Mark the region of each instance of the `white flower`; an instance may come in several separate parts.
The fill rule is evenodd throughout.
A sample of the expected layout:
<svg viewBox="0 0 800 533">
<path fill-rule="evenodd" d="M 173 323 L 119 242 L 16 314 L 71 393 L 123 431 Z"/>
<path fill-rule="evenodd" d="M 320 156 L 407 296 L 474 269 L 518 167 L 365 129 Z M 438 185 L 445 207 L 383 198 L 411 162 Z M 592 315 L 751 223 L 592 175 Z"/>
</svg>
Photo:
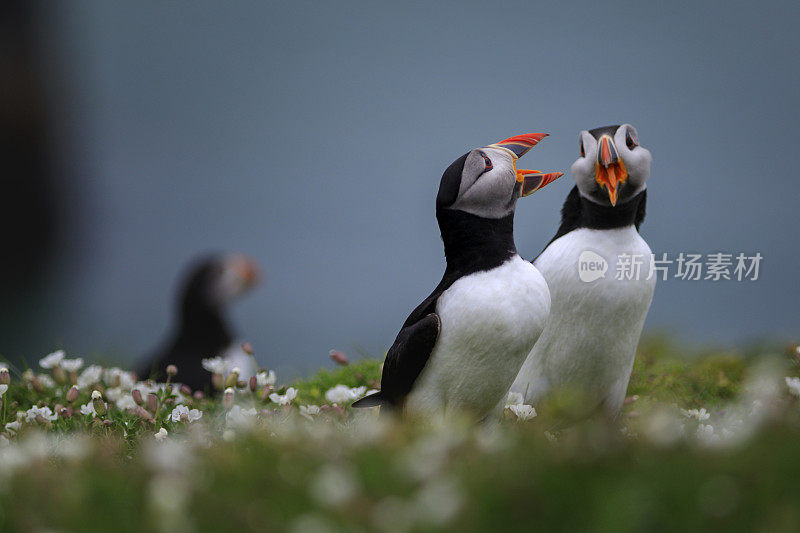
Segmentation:
<svg viewBox="0 0 800 533">
<path fill-rule="evenodd" d="M 65 371 L 70 372 L 76 372 L 82 368 L 84 363 L 82 358 L 77 358 L 73 359 L 63 359 L 61 362 L 61 366 Z"/>
<path fill-rule="evenodd" d="M 295 388 L 289 387 L 286 391 L 284 395 L 280 395 L 276 393 L 272 393 L 269 397 L 271 401 L 280 405 L 287 405 L 291 403 L 296 397 L 298 392 Z"/>
<path fill-rule="evenodd" d="M 21 422 L 17 421 L 13 422 L 10 422 L 5 425 L 5 430 L 11 435 L 13 435 L 17 433 L 21 426 Z"/>
<path fill-rule="evenodd" d="M 710 415 L 705 408 L 700 408 L 702 409 L 697 409 L 681 410 L 684 415 L 688 418 L 694 418 L 700 421 L 706 420 L 710 418 Z"/>
<path fill-rule="evenodd" d="M 146 466 L 150 468 L 157 477 L 174 477 L 183 478 L 190 473 L 196 459 L 192 445 L 182 441 L 167 439 L 160 442 L 150 442 L 144 444 L 143 454 Z M 168 527 L 169 532 L 175 530 Z M 187 529 L 177 528 L 178 531 Z"/>
<path fill-rule="evenodd" d="M 40 367 L 48 369 L 53 368 L 59 365 L 65 356 L 65 352 L 62 350 L 58 350 L 51 353 L 39 361 Z"/>
<path fill-rule="evenodd" d="M 316 405 L 300 406 L 300 415 L 310 420 L 315 416 L 320 413 L 320 407 Z"/>
<path fill-rule="evenodd" d="M 117 387 L 107 388 L 105 392 L 106 398 L 113 402 L 118 402 L 122 398 L 125 393 L 122 389 Z"/>
<path fill-rule="evenodd" d="M 5 393 L 6 393 L 8 389 L 8 385 L 6 384 L 0 384 L 0 398 L 2 398 Z"/>
<path fill-rule="evenodd" d="M 322 466 L 316 477 L 312 481 L 309 488 L 312 497 L 321 504 L 328 507 L 338 507 L 350 501 L 356 494 L 358 489 L 357 480 L 353 473 L 350 469 L 335 465 L 328 464 Z"/>
<path fill-rule="evenodd" d="M 135 409 L 137 405 L 134 400 L 132 396 L 128 393 L 120 397 L 115 401 L 115 405 L 117 409 L 124 411 L 130 409 Z"/>
<path fill-rule="evenodd" d="M 559 437 L 556 433 L 548 431 L 545 431 L 544 434 L 548 441 L 552 443 L 557 443 L 559 439 Z"/>
<path fill-rule="evenodd" d="M 154 433 L 154 436 L 156 441 L 162 441 L 166 439 L 168 435 L 168 433 L 166 429 L 162 427 L 158 432 Z"/>
<path fill-rule="evenodd" d="M 450 521 L 455 518 L 464 505 L 464 497 L 459 489 L 459 485 L 454 480 L 446 478 L 438 478 L 422 486 L 415 498 L 415 508 L 412 512 L 424 524 L 435 530 L 448 529 L 443 527 Z"/>
<path fill-rule="evenodd" d="M 339 384 L 325 392 L 325 398 L 329 403 L 342 404 L 355 400 L 363 396 L 367 390 L 364 386 L 354 388 L 350 388 L 345 385 Z"/>
<path fill-rule="evenodd" d="M 184 405 L 179 405 L 172 410 L 171 417 L 172 421 L 175 422 L 181 421 L 182 416 L 185 415 L 188 422 L 192 422 L 198 420 L 202 417 L 202 412 L 197 409 L 190 409 Z"/>
<path fill-rule="evenodd" d="M 533 406 L 525 404 L 515 404 L 508 407 L 516 416 L 520 421 L 527 421 L 537 416 L 537 414 Z"/>
<path fill-rule="evenodd" d="M 149 393 L 158 393 L 161 389 L 157 386 L 152 384 L 148 384 L 146 381 L 142 381 L 135 384 L 135 386 L 130 390 L 139 390 L 139 391 L 145 399 Z"/>
<path fill-rule="evenodd" d="M 27 422 L 31 422 L 35 420 L 39 415 L 46 420 L 53 421 L 57 419 L 57 415 L 53 413 L 49 406 L 39 407 L 35 407 L 35 406 L 25 411 L 25 419 Z"/>
<path fill-rule="evenodd" d="M 217 374 L 223 374 L 227 371 L 228 363 L 223 358 L 218 356 L 213 358 L 203 359 L 201 362 L 203 368 L 212 373 Z"/>
<path fill-rule="evenodd" d="M 42 385 L 47 388 L 53 388 L 56 386 L 55 382 L 49 375 L 45 374 L 39 374 L 37 377 L 41 385 Z"/>
<path fill-rule="evenodd" d="M 95 365 L 91 365 L 82 372 L 78 378 L 77 385 L 81 390 L 101 381 L 103 371 L 102 367 Z"/>
<path fill-rule="evenodd" d="M 258 387 L 262 388 L 268 386 L 274 385 L 276 381 L 276 375 L 274 371 L 270 370 L 269 372 L 260 372 L 256 374 L 257 382 Z"/>
<path fill-rule="evenodd" d="M 359 399 L 362 397 L 366 394 L 367 390 L 366 386 L 358 386 L 360 387 L 355 387 L 350 389 L 350 395 L 354 401 L 355 400 Z"/>
<path fill-rule="evenodd" d="M 505 407 L 508 408 L 513 405 L 519 405 L 523 404 L 524 400 L 523 395 L 517 392 L 509 392 L 505 403 Z"/>
<path fill-rule="evenodd" d="M 89 402 L 89 403 L 82 405 L 80 409 L 81 414 L 85 415 L 89 415 L 96 416 L 96 414 L 93 407 L 92 402 Z"/>
<path fill-rule="evenodd" d="M 120 389 L 127 390 L 131 390 L 136 384 L 130 372 L 115 367 L 103 370 L 103 380 L 107 385 L 119 387 Z"/>
<path fill-rule="evenodd" d="M 699 424 L 696 433 L 697 437 L 703 440 L 709 440 L 714 434 L 714 430 L 713 426 L 706 424 Z"/>
<path fill-rule="evenodd" d="M 234 405 L 226 416 L 226 420 L 229 425 L 242 428 L 247 428 L 253 424 L 257 415 L 257 412 L 255 408 L 242 409 L 239 405 Z"/>
<path fill-rule="evenodd" d="M 795 396 L 800 397 L 800 378 L 796 377 L 785 377 L 785 381 L 790 393 Z"/>
</svg>

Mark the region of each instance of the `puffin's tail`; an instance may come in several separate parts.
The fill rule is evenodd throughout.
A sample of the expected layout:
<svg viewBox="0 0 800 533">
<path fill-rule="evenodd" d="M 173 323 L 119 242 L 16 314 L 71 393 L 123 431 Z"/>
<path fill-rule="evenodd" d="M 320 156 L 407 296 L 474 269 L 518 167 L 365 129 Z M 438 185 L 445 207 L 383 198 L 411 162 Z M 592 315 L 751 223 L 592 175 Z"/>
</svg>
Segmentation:
<svg viewBox="0 0 800 533">
<path fill-rule="evenodd" d="M 382 395 L 382 392 L 378 391 L 356 401 L 352 405 L 352 407 L 357 408 L 365 408 L 381 406 L 385 405 L 387 403 L 385 399 Z"/>
</svg>

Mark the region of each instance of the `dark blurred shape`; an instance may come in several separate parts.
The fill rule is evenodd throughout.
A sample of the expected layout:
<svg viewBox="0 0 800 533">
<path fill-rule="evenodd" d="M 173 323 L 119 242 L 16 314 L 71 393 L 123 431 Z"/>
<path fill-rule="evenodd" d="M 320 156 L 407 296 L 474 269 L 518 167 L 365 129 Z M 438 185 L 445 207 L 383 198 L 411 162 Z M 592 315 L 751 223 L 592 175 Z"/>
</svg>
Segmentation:
<svg viewBox="0 0 800 533">
<path fill-rule="evenodd" d="M 51 125 L 36 47 L 36 4 L 22 0 L 8 0 L 0 4 L 0 161 L 3 165 L 0 192 L 0 245 L 2 252 L 0 265 L 0 354 L 18 359 L 22 354 L 12 353 L 21 337 L 30 331 L 39 307 L 36 302 L 53 260 L 60 236 L 61 214 L 51 170 L 49 143 Z"/>
<path fill-rule="evenodd" d="M 150 377 L 162 382 L 166 377 L 166 368 L 170 365 L 176 365 L 178 372 L 175 380 L 197 390 L 210 390 L 212 373 L 202 367 L 202 359 L 220 356 L 229 357 L 244 353 L 234 341 L 234 335 L 226 316 L 226 308 L 234 299 L 250 290 L 258 282 L 259 272 L 255 262 L 241 254 L 214 254 L 195 261 L 184 276 L 178 294 L 177 324 L 164 346 L 146 360 L 140 369 L 139 378 Z"/>
</svg>

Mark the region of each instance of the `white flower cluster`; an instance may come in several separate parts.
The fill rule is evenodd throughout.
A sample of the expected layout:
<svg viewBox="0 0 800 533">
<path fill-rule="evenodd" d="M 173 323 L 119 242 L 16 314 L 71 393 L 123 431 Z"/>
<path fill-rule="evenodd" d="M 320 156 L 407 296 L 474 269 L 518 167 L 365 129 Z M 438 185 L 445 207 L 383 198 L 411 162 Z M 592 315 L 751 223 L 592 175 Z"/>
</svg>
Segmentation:
<svg viewBox="0 0 800 533">
<path fill-rule="evenodd" d="M 524 422 L 532 419 L 537 416 L 535 409 L 532 405 L 524 404 L 524 399 L 521 393 L 511 391 L 513 392 L 509 392 L 505 404 L 505 408 L 511 411 L 519 421 Z"/>
<path fill-rule="evenodd" d="M 185 421 L 190 423 L 201 419 L 203 414 L 199 409 L 190 409 L 184 405 L 179 405 L 172 410 L 170 417 L 173 422 Z"/>
<path fill-rule="evenodd" d="M 273 386 L 276 382 L 276 375 L 274 371 L 271 370 L 267 372 L 263 371 L 256 374 L 257 382 L 258 387 L 262 388 L 268 386 Z"/>
<path fill-rule="evenodd" d="M 800 378 L 796 377 L 785 377 L 785 382 L 788 389 L 790 393 L 796 397 L 800 397 Z"/>
<path fill-rule="evenodd" d="M 38 407 L 34 406 L 29 409 L 25 412 L 25 421 L 30 423 L 31 422 L 36 421 L 37 417 L 41 417 L 43 419 L 47 421 L 53 421 L 57 419 L 57 415 L 48 406 Z"/>
<path fill-rule="evenodd" d="M 699 421 L 709 420 L 710 416 L 706 408 L 697 409 L 681 410 L 682 414 L 688 418 L 693 418 Z"/>
<path fill-rule="evenodd" d="M 339 405 L 354 401 L 364 396 L 367 392 L 367 388 L 363 386 L 351 388 L 341 384 L 339 384 L 325 392 L 325 397 L 328 402 Z"/>
<path fill-rule="evenodd" d="M 290 387 L 286 389 L 285 394 L 281 395 L 276 393 L 269 394 L 269 399 L 273 402 L 283 406 L 291 404 L 293 400 L 297 397 L 298 391 L 294 387 Z"/>
<path fill-rule="evenodd" d="M 203 368 L 208 371 L 215 374 L 225 374 L 228 369 L 228 362 L 222 357 L 218 356 L 213 358 L 202 359 L 201 363 Z"/>
<path fill-rule="evenodd" d="M 83 370 L 83 372 L 78 376 L 77 385 L 80 389 L 90 388 L 89 387 L 100 382 L 103 375 L 103 368 L 98 365 L 92 365 Z"/>
<path fill-rule="evenodd" d="M 53 352 L 42 358 L 39 362 L 40 367 L 47 369 L 51 369 L 55 367 L 60 365 L 61 361 L 65 358 L 66 353 L 62 350 L 58 350 Z"/>
</svg>

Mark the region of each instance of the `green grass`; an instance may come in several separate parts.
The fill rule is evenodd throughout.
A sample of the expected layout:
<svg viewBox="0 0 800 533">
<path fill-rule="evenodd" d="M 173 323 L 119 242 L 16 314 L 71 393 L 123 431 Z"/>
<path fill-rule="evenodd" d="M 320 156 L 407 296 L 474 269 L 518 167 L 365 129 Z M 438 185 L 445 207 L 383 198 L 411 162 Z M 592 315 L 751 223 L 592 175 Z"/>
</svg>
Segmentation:
<svg viewBox="0 0 800 533">
<path fill-rule="evenodd" d="M 686 408 L 702 406 L 716 407 L 736 397 L 739 392 L 748 362 L 742 355 L 726 351 L 712 352 L 702 355 L 689 353 L 671 344 L 667 337 L 654 337 L 644 341 L 638 352 L 628 389 L 628 395 L 647 396 L 650 400 L 674 403 Z"/>
<path fill-rule="evenodd" d="M 373 388 L 379 379 L 380 360 L 370 359 L 320 372 L 289 384 L 300 392 L 291 406 L 278 406 L 261 393 L 237 392 L 235 402 L 243 409 L 254 408 L 256 415 L 235 423 L 220 399 L 203 399 L 190 405 L 203 411 L 203 419 L 190 424 L 168 420 L 170 394 L 163 391 L 153 423 L 111 407 L 106 417 L 75 415 L 50 422 L 26 424 L 0 448 L 0 531 L 275 531 L 475 531 L 525 529 L 569 531 L 796 531 L 800 529 L 800 404 L 782 381 L 800 370 L 791 349 L 765 358 L 750 353 L 712 350 L 697 352 L 670 343 L 664 336 L 642 341 L 628 392 L 630 397 L 618 424 L 582 411 L 580 395 L 565 393 L 542 405 L 536 418 L 522 424 L 507 411 L 499 425 L 477 427 L 457 421 L 441 426 L 376 419 L 376 412 L 326 406 L 325 392 L 336 385 Z M 37 392 L 15 375 L 6 396 L 6 421 L 33 405 L 64 404 L 64 387 Z M 679 410 L 704 407 L 711 413 L 708 420 L 687 419 Z M 301 416 L 298 405 L 323 405 L 322 413 L 308 420 Z M 751 433 L 726 420 L 739 410 L 753 429 Z M 713 425 L 714 439 L 703 437 L 701 424 Z M 82 391 L 73 408 L 89 401 L 89 389 Z M 157 443 L 153 436 L 163 426 L 169 438 Z M 722 437 L 729 428 L 737 438 Z M 767 381 L 775 387 L 753 387 Z"/>
<path fill-rule="evenodd" d="M 298 398 L 308 404 L 322 404 L 326 403 L 324 395 L 326 391 L 339 384 L 347 385 L 349 387 L 367 386 L 369 388 L 379 388 L 380 382 L 380 367 L 383 361 L 376 359 L 363 359 L 345 366 L 339 366 L 331 370 L 323 369 L 308 378 L 296 380 L 291 386 L 295 387 L 299 390 Z"/>
</svg>

